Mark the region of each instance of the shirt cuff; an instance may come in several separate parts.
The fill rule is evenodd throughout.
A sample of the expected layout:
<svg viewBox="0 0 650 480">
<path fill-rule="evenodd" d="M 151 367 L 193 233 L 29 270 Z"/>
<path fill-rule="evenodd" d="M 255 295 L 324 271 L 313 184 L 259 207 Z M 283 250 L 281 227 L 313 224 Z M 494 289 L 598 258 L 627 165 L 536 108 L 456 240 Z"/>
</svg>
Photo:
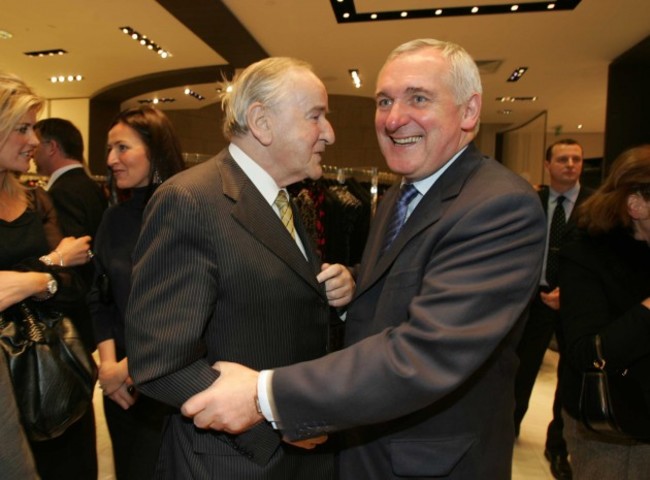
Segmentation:
<svg viewBox="0 0 650 480">
<path fill-rule="evenodd" d="M 280 429 L 280 424 L 274 402 L 272 392 L 272 384 L 273 370 L 261 370 L 258 377 L 257 390 L 259 405 L 262 414 L 268 422 L 269 421 L 274 429 Z"/>
</svg>

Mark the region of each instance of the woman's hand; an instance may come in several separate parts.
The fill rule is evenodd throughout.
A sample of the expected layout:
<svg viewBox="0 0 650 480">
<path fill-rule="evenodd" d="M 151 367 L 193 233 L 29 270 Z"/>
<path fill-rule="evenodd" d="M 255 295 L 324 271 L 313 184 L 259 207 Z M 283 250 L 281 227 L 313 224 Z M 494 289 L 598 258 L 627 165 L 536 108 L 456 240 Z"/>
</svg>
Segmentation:
<svg viewBox="0 0 650 480">
<path fill-rule="evenodd" d="M 128 373 L 128 366 L 127 357 L 119 362 L 111 361 L 101 361 L 99 368 L 99 383 L 104 395 L 119 404 L 123 409 L 127 409 L 134 404 L 137 397 L 137 393 L 134 388 L 133 381 Z"/>
<path fill-rule="evenodd" d="M 53 253 L 52 257 L 56 257 L 56 254 L 60 255 L 64 266 L 76 266 L 83 265 L 89 262 L 91 257 L 90 252 L 90 248 L 91 236 L 84 236 L 79 238 L 71 237 L 67 237 L 63 238 Z M 61 262 L 54 261 L 53 263 L 57 264 Z"/>
<path fill-rule="evenodd" d="M 0 312 L 28 297 L 44 292 L 48 281 L 51 277 L 47 273 L 33 272 L 0 271 Z"/>
</svg>

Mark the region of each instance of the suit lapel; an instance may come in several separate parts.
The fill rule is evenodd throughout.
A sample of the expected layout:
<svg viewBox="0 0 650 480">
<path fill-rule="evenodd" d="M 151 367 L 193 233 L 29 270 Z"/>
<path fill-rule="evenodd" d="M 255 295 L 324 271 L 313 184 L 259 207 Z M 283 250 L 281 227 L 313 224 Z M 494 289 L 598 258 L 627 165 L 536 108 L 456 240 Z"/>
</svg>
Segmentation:
<svg viewBox="0 0 650 480">
<path fill-rule="evenodd" d="M 372 239 L 368 246 L 367 258 L 362 262 L 365 268 L 360 271 L 358 281 L 357 296 L 381 278 L 391 266 L 407 244 L 421 232 L 438 222 L 452 201 L 458 196 L 467 180 L 478 166 L 481 160 L 481 155 L 471 143 L 466 150 L 433 185 L 422 199 L 410 216 L 389 250 L 383 256 L 379 257 L 385 230 L 399 191 L 399 185 L 393 186 L 385 195 L 377 215 L 372 234 Z"/>
<path fill-rule="evenodd" d="M 233 200 L 234 204 L 231 213 L 232 217 L 255 238 L 285 263 L 287 267 L 295 272 L 316 290 L 321 296 L 325 296 L 324 288 L 315 281 L 320 264 L 309 243 L 305 239 L 304 229 L 300 223 L 299 215 L 292 204 L 296 229 L 300 236 L 307 251 L 308 262 L 290 235 L 271 207 L 265 200 L 255 186 L 229 155 L 223 153 L 219 166 L 221 173 L 224 194 Z"/>
</svg>

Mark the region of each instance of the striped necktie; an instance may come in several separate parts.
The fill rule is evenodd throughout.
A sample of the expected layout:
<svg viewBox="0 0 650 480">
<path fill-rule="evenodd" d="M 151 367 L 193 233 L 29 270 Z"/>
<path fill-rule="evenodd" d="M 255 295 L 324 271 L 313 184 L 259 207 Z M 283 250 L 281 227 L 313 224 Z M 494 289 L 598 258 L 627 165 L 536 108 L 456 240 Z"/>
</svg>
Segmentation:
<svg viewBox="0 0 650 480">
<path fill-rule="evenodd" d="M 418 193 L 417 189 L 411 184 L 407 183 L 402 185 L 398 199 L 394 207 L 392 217 L 387 228 L 381 253 L 382 255 L 386 252 L 397 236 L 402 227 L 405 222 L 409 203 L 413 200 Z"/>
<path fill-rule="evenodd" d="M 287 194 L 284 190 L 280 190 L 273 204 L 278 208 L 282 222 L 294 240 L 296 237 L 292 211 Z"/>
</svg>

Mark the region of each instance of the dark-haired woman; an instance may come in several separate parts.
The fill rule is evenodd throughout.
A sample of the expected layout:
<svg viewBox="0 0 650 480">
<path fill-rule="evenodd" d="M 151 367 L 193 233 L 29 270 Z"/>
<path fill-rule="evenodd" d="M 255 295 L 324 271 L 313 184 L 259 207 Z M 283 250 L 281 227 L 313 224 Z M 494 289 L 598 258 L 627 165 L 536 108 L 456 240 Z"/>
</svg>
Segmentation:
<svg viewBox="0 0 650 480">
<path fill-rule="evenodd" d="M 157 186 L 171 176 L 183 169 L 183 161 L 178 141 L 168 118 L 159 110 L 147 106 L 122 111 L 113 122 L 108 134 L 108 150 L 107 163 L 114 187 L 127 199 L 109 208 L 105 213 L 97 233 L 95 247 L 97 273 L 95 283 L 89 295 L 89 301 L 95 327 L 100 360 L 99 381 L 104 394 L 104 410 L 112 443 L 116 476 L 118 480 L 151 478 L 157 459 L 164 417 L 168 407 L 141 394 L 136 390 L 128 371 L 128 359 L 124 337 L 124 316 L 130 291 L 131 255 L 140 231 L 143 211 L 148 200 Z"/>
<path fill-rule="evenodd" d="M 628 150 L 616 159 L 607 178 L 601 187 L 579 207 L 580 236 L 573 242 L 567 243 L 561 252 L 560 279 L 562 324 L 565 332 L 567 367 L 561 383 L 565 423 L 564 434 L 566 438 L 575 480 L 638 480 L 650 478 L 650 427 L 642 425 L 639 409 L 630 413 L 639 419 L 637 435 L 626 439 L 612 437 L 587 430 L 580 422 L 579 401 L 582 372 L 599 360 L 595 338 L 600 337 L 601 353 L 607 370 L 613 373 L 626 370 L 630 381 L 636 382 L 645 395 L 639 392 L 638 399 L 648 409 L 650 405 L 650 144 Z"/>
</svg>

